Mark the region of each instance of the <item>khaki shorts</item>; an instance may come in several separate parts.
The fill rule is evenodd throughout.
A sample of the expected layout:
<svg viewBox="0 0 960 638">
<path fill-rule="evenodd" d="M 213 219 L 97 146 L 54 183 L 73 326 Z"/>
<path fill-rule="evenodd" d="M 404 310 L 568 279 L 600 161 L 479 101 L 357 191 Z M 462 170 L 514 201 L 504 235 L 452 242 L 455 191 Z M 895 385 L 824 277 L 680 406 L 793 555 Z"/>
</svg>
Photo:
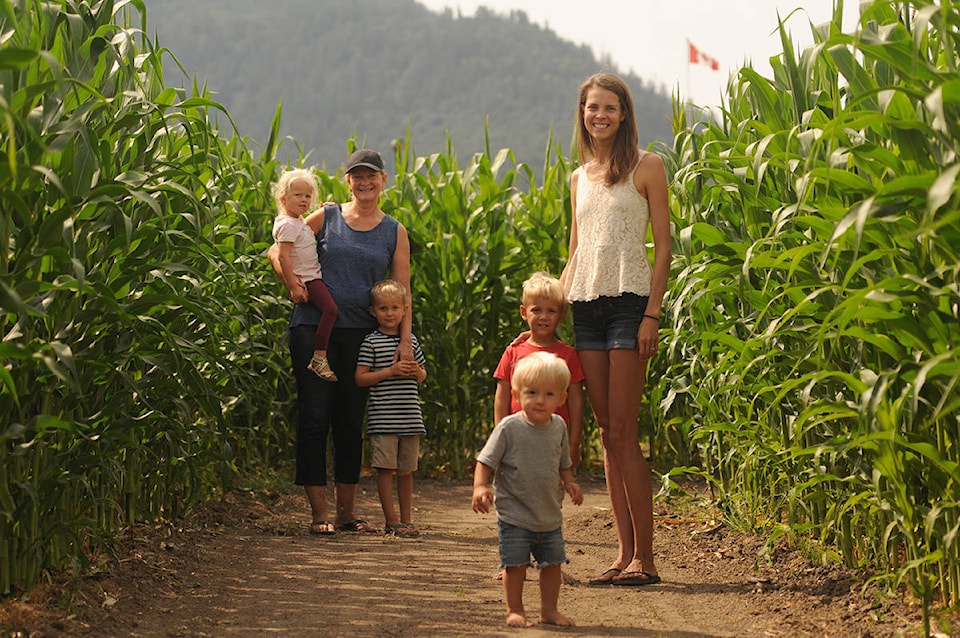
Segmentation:
<svg viewBox="0 0 960 638">
<path fill-rule="evenodd" d="M 420 435 L 370 435 L 372 454 L 371 466 L 378 469 L 390 469 L 413 472 L 418 469 L 419 447 Z"/>
</svg>

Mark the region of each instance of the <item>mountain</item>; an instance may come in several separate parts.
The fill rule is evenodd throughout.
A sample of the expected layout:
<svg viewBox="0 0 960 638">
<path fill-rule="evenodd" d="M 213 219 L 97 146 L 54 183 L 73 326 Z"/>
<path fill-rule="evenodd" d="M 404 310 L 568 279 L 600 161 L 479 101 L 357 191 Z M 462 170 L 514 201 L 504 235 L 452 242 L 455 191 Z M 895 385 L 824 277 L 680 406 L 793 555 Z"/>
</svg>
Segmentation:
<svg viewBox="0 0 960 638">
<path fill-rule="evenodd" d="M 174 54 L 185 72 L 163 60 L 167 86 L 206 85 L 235 121 L 241 134 L 259 142 L 265 141 L 278 104 L 282 102 L 281 134 L 290 137 L 308 154 L 307 163 L 335 170 L 345 160 L 347 139 L 355 135 L 362 145 L 378 149 L 389 159 L 391 143 L 409 131 L 414 152 L 419 155 L 446 151 L 448 131 L 457 154 L 464 158 L 484 149 L 484 124 L 488 117 L 491 150 L 510 147 L 519 160 L 539 171 L 551 136 L 568 153 L 573 134 L 577 88 L 586 77 L 600 69 L 618 73 L 629 83 L 635 99 L 642 145 L 672 140 L 670 98 L 662 87 L 655 88 L 634 75 L 623 74 L 608 61 L 598 61 L 590 48 L 563 40 L 548 28 L 531 23 L 523 11 L 502 16 L 482 7 L 473 17 L 434 12 L 411 0 L 146 0 L 147 35 Z M 278 156 L 282 161 L 296 162 L 299 153 L 293 141 L 286 141 Z"/>
</svg>

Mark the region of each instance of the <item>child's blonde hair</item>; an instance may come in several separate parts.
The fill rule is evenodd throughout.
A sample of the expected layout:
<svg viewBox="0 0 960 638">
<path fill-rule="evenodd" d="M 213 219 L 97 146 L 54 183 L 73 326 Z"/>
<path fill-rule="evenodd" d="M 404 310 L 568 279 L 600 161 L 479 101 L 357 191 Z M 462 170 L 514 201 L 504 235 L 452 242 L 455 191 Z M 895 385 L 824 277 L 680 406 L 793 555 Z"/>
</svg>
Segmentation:
<svg viewBox="0 0 960 638">
<path fill-rule="evenodd" d="M 379 297 L 400 297 L 405 303 L 407 296 L 407 291 L 405 287 L 401 282 L 391 279 L 386 279 L 378 282 L 373 285 L 370 292 L 371 304 L 374 304 Z"/>
<path fill-rule="evenodd" d="M 562 308 L 566 301 L 564 292 L 559 280 L 545 272 L 539 271 L 530 276 L 523 284 L 522 291 L 522 302 L 524 306 L 531 304 L 536 299 L 545 299 L 559 303 Z"/>
<path fill-rule="evenodd" d="M 516 363 L 512 374 L 511 385 L 512 389 L 519 392 L 524 388 L 540 382 L 553 384 L 557 387 L 562 387 L 565 392 L 569 385 L 571 376 L 568 366 L 564 360 L 551 353 L 539 351 L 525 356 Z"/>
<path fill-rule="evenodd" d="M 312 170 L 302 168 L 290 169 L 283 172 L 274 186 L 273 193 L 279 215 L 288 214 L 282 201 L 290 191 L 292 184 L 298 181 L 303 181 L 308 184 L 312 192 L 310 210 L 317 203 L 318 195 L 318 187 L 316 177 Z"/>
</svg>

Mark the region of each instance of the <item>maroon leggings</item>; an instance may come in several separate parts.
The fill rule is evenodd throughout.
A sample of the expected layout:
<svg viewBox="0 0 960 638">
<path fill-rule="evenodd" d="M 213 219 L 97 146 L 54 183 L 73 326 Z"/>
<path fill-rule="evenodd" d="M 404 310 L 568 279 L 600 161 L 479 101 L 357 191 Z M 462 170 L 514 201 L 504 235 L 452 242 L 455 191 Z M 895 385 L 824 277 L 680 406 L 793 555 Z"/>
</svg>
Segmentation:
<svg viewBox="0 0 960 638">
<path fill-rule="evenodd" d="M 330 335 L 338 313 L 337 306 L 328 289 L 322 279 L 314 279 L 305 283 L 308 293 L 310 303 L 322 313 L 316 332 L 314 346 L 314 350 L 327 350 Z"/>
</svg>

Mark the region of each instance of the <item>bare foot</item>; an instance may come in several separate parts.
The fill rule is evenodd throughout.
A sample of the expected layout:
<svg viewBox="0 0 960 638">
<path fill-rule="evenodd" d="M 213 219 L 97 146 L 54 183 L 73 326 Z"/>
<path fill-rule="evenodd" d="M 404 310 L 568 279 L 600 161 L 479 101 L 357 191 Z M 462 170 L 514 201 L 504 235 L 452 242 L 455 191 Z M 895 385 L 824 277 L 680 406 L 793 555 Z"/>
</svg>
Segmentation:
<svg viewBox="0 0 960 638">
<path fill-rule="evenodd" d="M 533 623 L 529 622 L 524 615 L 516 612 L 508 612 L 506 619 L 506 623 L 508 626 L 525 628 L 534 627 Z"/>
<path fill-rule="evenodd" d="M 658 570 L 651 564 L 649 568 L 642 562 L 634 559 L 622 572 L 623 574 L 635 572 L 642 572 L 651 576 L 658 576 Z"/>
<path fill-rule="evenodd" d="M 540 623 L 561 626 L 575 626 L 575 623 L 569 618 L 557 611 L 550 612 L 541 613 L 540 619 Z"/>
</svg>

